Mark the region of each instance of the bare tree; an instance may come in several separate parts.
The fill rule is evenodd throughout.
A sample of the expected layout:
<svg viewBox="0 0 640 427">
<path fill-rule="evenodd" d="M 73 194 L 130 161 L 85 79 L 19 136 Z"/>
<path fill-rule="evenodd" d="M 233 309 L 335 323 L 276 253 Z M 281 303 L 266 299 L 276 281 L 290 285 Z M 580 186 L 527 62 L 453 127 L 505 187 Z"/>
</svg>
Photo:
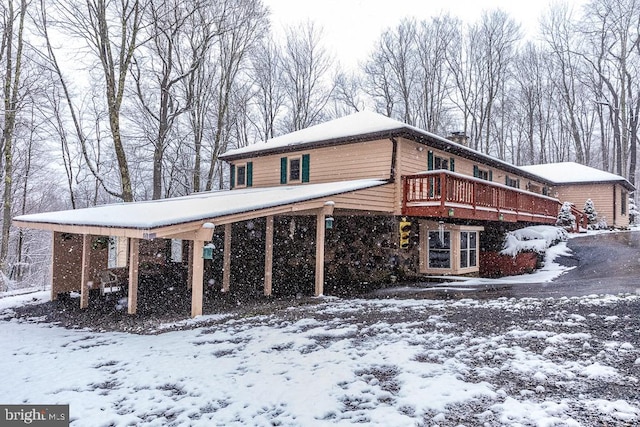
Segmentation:
<svg viewBox="0 0 640 427">
<path fill-rule="evenodd" d="M 139 34 L 146 5 L 144 0 L 118 0 L 113 2 L 105 0 L 88 0 L 82 3 L 77 1 L 57 2 L 61 23 L 71 36 L 84 40 L 99 63 L 104 86 L 110 134 L 117 162 L 120 181 L 120 192 L 116 195 L 125 201 L 133 201 L 132 181 L 121 129 L 121 113 L 127 80 L 134 53 L 139 43 Z M 86 145 L 84 137 L 81 142 Z M 88 157 L 87 162 L 91 161 Z"/>
<path fill-rule="evenodd" d="M 153 147 L 153 199 L 162 198 L 162 188 L 164 156 L 168 141 L 168 135 L 179 117 L 191 107 L 192 99 L 185 94 L 180 83 L 197 70 L 210 46 L 215 34 L 215 23 L 212 14 L 203 9 L 211 6 L 198 1 L 185 3 L 177 0 L 150 0 L 145 17 L 145 26 L 149 41 L 139 48 L 133 58 L 132 66 L 137 96 L 150 128 L 144 130 Z"/>
<path fill-rule="evenodd" d="M 235 83 L 243 68 L 251 50 L 264 35 L 264 31 L 268 28 L 266 20 L 267 16 L 267 11 L 260 0 L 229 0 L 228 6 L 229 10 L 221 24 L 220 37 L 217 44 L 218 49 L 217 54 L 212 60 L 218 67 L 215 73 L 216 83 L 210 86 L 214 93 L 210 111 L 213 130 L 213 136 L 211 140 L 209 169 L 207 175 L 205 190 L 213 189 L 215 172 L 218 166 L 218 155 L 227 150 L 229 123 L 231 102 Z M 222 181 L 222 174 L 219 174 L 220 184 Z"/>
<path fill-rule="evenodd" d="M 258 138 L 262 140 L 267 140 L 276 136 L 276 121 L 284 106 L 284 84 L 282 80 L 282 53 L 272 38 L 264 40 L 254 52 L 251 59 L 251 75 L 255 91 L 254 100 L 258 118 L 255 125 L 258 130 Z"/>
<path fill-rule="evenodd" d="M 13 155 L 14 135 L 22 94 L 21 78 L 23 57 L 23 53 L 25 45 L 24 38 L 25 18 L 27 14 L 28 2 L 24 0 L 17 2 L 10 0 L 2 9 L 2 35 L 0 43 L 0 63 L 4 60 L 3 91 L 4 102 L 3 107 L 3 121 L 2 138 L 0 145 L 3 149 L 4 171 L 3 213 L 2 232 L 0 247 L 0 266 L 5 272 L 8 252 L 13 202 Z"/>
<path fill-rule="evenodd" d="M 288 28 L 286 32 L 286 39 L 283 57 L 283 73 L 288 110 L 285 120 L 285 131 L 293 131 L 305 128 L 321 121 L 323 109 L 329 100 L 333 89 L 327 74 L 333 64 L 333 60 L 326 50 L 321 45 L 321 30 L 317 29 L 313 23 L 308 22 L 295 27 Z"/>
</svg>

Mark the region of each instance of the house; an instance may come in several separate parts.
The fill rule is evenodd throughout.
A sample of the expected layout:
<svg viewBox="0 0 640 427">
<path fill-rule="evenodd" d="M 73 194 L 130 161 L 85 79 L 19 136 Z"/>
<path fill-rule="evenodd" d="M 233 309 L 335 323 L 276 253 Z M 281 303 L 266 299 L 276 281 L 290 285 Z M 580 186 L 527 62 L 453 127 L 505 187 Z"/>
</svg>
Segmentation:
<svg viewBox="0 0 640 427">
<path fill-rule="evenodd" d="M 626 179 L 618 175 L 573 162 L 562 162 L 558 163 L 534 165 L 520 167 L 524 170 L 542 177 L 553 183 L 549 189 L 549 194 L 561 201 L 573 203 L 577 209 L 582 209 L 587 199 L 591 199 L 598 213 L 598 220 L 606 222 L 609 226 L 623 228 L 629 226 L 629 194 L 635 190 L 634 186 Z"/>
<path fill-rule="evenodd" d="M 98 283 L 104 269 L 123 268 L 128 278 L 128 311 L 135 314 L 141 252 L 154 253 L 148 247 L 157 247 L 157 259 L 184 266 L 191 291 L 192 316 L 202 314 L 203 281 L 221 283 L 222 292 L 249 276 L 266 296 L 292 282 L 299 283 L 303 292 L 321 295 L 340 286 L 426 274 L 478 274 L 481 250 L 501 243 L 503 231 L 529 224 L 555 224 L 560 200 L 549 195 L 556 182 L 476 151 L 464 145 L 374 113 L 361 112 L 256 144 L 228 151 L 220 157 L 229 163 L 230 190 L 200 193 L 171 199 L 100 206 L 86 209 L 26 215 L 14 218 L 14 226 L 53 230 L 52 271 L 52 299 L 62 292 L 79 291 L 81 307 L 87 307 L 91 284 Z M 102 250 L 110 253 L 97 255 L 96 241 L 111 235 Z M 221 248 L 219 261 L 209 252 L 211 247 Z"/>
</svg>

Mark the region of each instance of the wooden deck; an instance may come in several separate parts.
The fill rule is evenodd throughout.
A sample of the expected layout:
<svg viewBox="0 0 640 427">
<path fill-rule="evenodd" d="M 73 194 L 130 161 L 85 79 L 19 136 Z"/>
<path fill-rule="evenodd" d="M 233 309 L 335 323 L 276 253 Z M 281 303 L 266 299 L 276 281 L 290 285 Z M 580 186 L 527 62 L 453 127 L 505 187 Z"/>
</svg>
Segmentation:
<svg viewBox="0 0 640 427">
<path fill-rule="evenodd" d="M 543 224 L 555 224 L 561 204 L 558 199 L 443 170 L 438 170 L 415 175 L 403 176 L 404 196 L 402 214 L 406 216 L 469 219 L 515 222 L 522 221 Z"/>
</svg>

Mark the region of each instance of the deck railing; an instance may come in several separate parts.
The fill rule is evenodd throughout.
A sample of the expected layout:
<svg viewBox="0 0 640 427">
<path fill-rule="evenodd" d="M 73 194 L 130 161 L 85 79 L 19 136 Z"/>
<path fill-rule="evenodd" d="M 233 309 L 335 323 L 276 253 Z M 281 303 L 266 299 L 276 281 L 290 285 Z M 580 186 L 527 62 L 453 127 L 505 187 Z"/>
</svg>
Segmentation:
<svg viewBox="0 0 640 427">
<path fill-rule="evenodd" d="M 557 199 L 491 182 L 443 170 L 413 175 L 403 176 L 404 197 L 403 208 L 403 214 L 419 216 L 443 216 L 489 220 L 526 221 L 545 223 L 552 223 L 556 219 L 560 204 Z"/>
</svg>

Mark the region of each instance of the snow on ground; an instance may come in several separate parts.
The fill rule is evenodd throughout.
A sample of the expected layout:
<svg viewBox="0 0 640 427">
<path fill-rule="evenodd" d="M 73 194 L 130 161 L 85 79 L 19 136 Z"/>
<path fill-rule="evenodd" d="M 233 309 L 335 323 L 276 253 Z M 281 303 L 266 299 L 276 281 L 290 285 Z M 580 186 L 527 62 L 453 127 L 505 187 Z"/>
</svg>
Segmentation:
<svg viewBox="0 0 640 427">
<path fill-rule="evenodd" d="M 73 426 L 183 426 L 310 426 L 363 424 L 377 426 L 439 425 L 546 426 L 630 425 L 640 422 L 637 368 L 640 358 L 635 311 L 640 305 L 640 296 L 591 297 L 575 299 L 419 300 L 329 300 L 317 304 L 280 310 L 268 315 L 221 317 L 216 325 L 199 326 L 192 321 L 192 329 L 147 335 L 65 329 L 51 324 L 13 317 L 9 309 L 0 314 L 0 360 L 4 360 L 0 394 L 4 403 L 69 404 Z"/>
</svg>

